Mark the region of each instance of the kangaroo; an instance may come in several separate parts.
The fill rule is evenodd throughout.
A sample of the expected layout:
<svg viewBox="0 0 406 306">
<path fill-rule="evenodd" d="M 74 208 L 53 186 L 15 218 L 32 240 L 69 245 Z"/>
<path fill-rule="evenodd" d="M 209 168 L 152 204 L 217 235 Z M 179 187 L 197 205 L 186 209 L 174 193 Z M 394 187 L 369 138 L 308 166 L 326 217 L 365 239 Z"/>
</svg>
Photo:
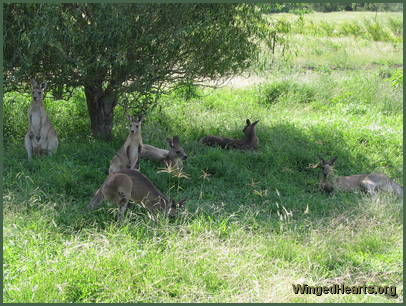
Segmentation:
<svg viewBox="0 0 406 306">
<path fill-rule="evenodd" d="M 128 169 L 123 169 L 108 176 L 100 188 L 96 192 L 88 206 L 89 209 L 95 209 L 100 206 L 103 198 L 117 204 L 120 210 L 118 220 L 122 220 L 125 212 L 128 206 L 129 200 L 139 203 L 148 209 L 148 211 L 154 215 L 161 210 L 165 215 L 174 216 L 176 213 L 176 209 L 181 207 L 187 199 L 184 199 L 177 203 L 173 200 L 169 200 L 163 193 L 159 191 L 145 175 L 136 170 Z"/>
<path fill-rule="evenodd" d="M 29 125 L 28 130 L 25 136 L 24 142 L 28 157 L 28 160 L 32 161 L 32 156 L 35 155 L 39 156 L 44 154 L 51 155 L 57 151 L 58 143 L 58 138 L 55 130 L 47 115 L 43 102 L 44 95 L 44 91 L 46 87 L 46 82 L 39 84 L 35 79 L 31 80 L 32 88 L 32 93 L 33 99 L 28 114 Z"/>
<path fill-rule="evenodd" d="M 136 119 L 128 114 L 129 125 L 130 129 L 129 134 L 124 144 L 118 151 L 110 162 L 109 174 L 116 172 L 122 169 L 139 169 L 139 154 L 141 150 L 142 143 L 141 130 L 141 125 L 142 117 L 138 116 Z"/>
<path fill-rule="evenodd" d="M 329 193 L 335 190 L 349 192 L 354 192 L 361 191 L 373 195 L 378 191 L 391 192 L 397 195 L 398 197 L 403 198 L 403 188 L 385 175 L 377 173 L 365 174 L 360 174 L 348 176 L 333 176 L 333 166 L 338 157 L 333 157 L 330 161 L 326 161 L 321 157 L 319 156 L 322 172 L 322 176 L 320 184 L 322 190 Z"/>
<path fill-rule="evenodd" d="M 246 125 L 243 130 L 244 137 L 240 139 L 222 138 L 224 137 L 213 136 L 209 135 L 201 139 L 200 142 L 209 146 L 218 146 L 225 149 L 231 148 L 235 149 L 246 150 L 253 150 L 257 149 L 259 141 L 256 135 L 255 127 L 259 120 L 255 121 L 256 122 L 251 123 L 249 119 L 246 120 Z"/>
<path fill-rule="evenodd" d="M 184 151 L 180 144 L 178 136 L 173 136 L 173 138 L 167 138 L 166 140 L 170 146 L 170 150 L 161 149 L 147 144 L 143 144 L 140 157 L 155 161 L 163 162 L 167 165 L 172 165 L 179 169 L 183 169 L 183 160 L 187 160 L 187 155 Z"/>
</svg>

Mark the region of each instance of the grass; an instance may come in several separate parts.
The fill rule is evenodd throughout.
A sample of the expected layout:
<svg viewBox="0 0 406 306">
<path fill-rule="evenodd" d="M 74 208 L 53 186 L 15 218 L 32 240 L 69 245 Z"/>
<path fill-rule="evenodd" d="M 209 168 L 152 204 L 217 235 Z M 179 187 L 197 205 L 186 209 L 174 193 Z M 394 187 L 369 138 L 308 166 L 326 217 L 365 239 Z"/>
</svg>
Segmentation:
<svg viewBox="0 0 406 306">
<path fill-rule="evenodd" d="M 286 69 L 286 65 L 295 70 L 299 67 L 321 71 L 332 70 L 362 70 L 381 67 L 383 65 L 399 69 L 403 64 L 403 17 L 401 13 L 379 13 L 375 16 L 374 12 L 353 12 L 335 13 L 315 13 L 298 16 L 291 14 L 272 14 L 269 19 L 275 23 L 281 22 L 290 30 L 281 35 L 280 41 L 285 41 L 284 45 L 277 47 L 275 51 L 276 57 L 272 56 L 269 51 L 264 51 L 261 64 L 256 69 L 260 71 L 265 71 L 265 74 L 274 69 L 275 64 L 280 65 L 279 69 Z"/>
<path fill-rule="evenodd" d="M 68 102 L 46 99 L 46 107 L 60 137 L 60 146 L 56 155 L 27 162 L 23 145 L 29 96 L 19 93 L 7 93 L 5 97 L 4 213 L 4 302 L 399 302 L 403 301 L 403 205 L 387 194 L 373 199 L 361 194 L 339 193 L 329 196 L 318 191 L 319 171 L 308 166 L 317 162 L 317 153 L 328 157 L 338 155 L 337 170 L 340 175 L 381 171 L 403 185 L 403 86 L 391 84 L 403 71 L 385 62 L 383 53 L 378 64 L 365 60 L 361 71 L 349 58 L 344 64 L 351 69 L 337 70 L 329 57 L 322 55 L 324 68 L 308 70 L 293 65 L 274 67 L 261 85 L 243 89 L 197 89 L 198 96 L 186 101 L 180 91 L 163 97 L 161 107 L 148 115 L 142 127 L 144 142 L 164 147 L 167 136 L 179 135 L 188 158 L 184 171 L 190 178 L 178 178 L 158 171 L 160 166 L 148 161 L 142 162 L 141 169 L 163 192 L 177 199 L 188 197 L 185 210 L 175 219 L 152 222 L 141 207 L 130 209 L 122 225 L 116 222 L 117 208 L 105 205 L 94 213 L 85 209 L 92 195 L 105 178 L 109 160 L 126 137 L 126 125 L 121 109 L 117 109 L 113 142 L 100 142 L 88 136 L 88 121 L 83 93 L 79 89 Z M 210 133 L 238 138 L 246 118 L 260 121 L 257 128 L 261 148 L 256 152 L 224 151 L 203 146 L 197 140 Z M 312 285 L 330 285 L 335 283 L 397 286 L 397 296 L 373 295 L 294 295 L 291 285 L 301 283 Z M 316 44 L 318 37 L 314 37 L 305 44 Z"/>
</svg>

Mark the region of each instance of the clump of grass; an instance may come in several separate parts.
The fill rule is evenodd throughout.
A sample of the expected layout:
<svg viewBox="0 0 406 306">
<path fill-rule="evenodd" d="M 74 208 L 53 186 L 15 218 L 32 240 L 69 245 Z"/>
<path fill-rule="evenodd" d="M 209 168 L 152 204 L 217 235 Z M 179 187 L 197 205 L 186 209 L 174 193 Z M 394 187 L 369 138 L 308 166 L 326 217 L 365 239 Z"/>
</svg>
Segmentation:
<svg viewBox="0 0 406 306">
<path fill-rule="evenodd" d="M 378 41 L 392 41 L 392 37 L 378 21 L 368 20 L 370 19 L 366 19 L 362 22 L 365 28 L 366 34 L 371 40 Z"/>
<path fill-rule="evenodd" d="M 260 91 L 263 96 L 264 103 L 269 105 L 277 103 L 281 101 L 287 101 L 291 100 L 297 103 L 310 103 L 315 96 L 315 90 L 308 85 L 290 81 L 282 80 L 265 85 L 260 88 Z"/>
</svg>

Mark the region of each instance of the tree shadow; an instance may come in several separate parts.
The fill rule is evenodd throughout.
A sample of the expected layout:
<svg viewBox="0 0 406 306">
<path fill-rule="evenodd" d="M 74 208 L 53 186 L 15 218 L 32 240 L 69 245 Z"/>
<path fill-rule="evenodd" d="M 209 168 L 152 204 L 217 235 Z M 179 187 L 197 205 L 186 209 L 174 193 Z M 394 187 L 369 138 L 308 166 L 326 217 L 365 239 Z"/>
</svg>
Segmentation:
<svg viewBox="0 0 406 306">
<path fill-rule="evenodd" d="M 336 168 L 341 176 L 371 171 L 372 165 L 366 156 L 354 156 L 341 131 L 333 128 L 327 130 L 316 127 L 302 130 L 290 123 L 268 126 L 258 124 L 257 133 L 260 140 L 259 149 L 255 151 L 225 150 L 204 146 L 197 140 L 206 135 L 198 128 L 188 134 L 198 135 L 198 139 L 189 139 L 180 133 L 182 144 L 189 157 L 185 165 L 184 172 L 188 174 L 189 179 L 181 179 L 157 171 L 162 166 L 149 162 L 141 164 L 142 172 L 148 176 L 162 192 L 177 199 L 188 198 L 186 205 L 189 218 L 181 218 L 182 222 L 191 222 L 203 214 L 218 219 L 233 217 L 237 222 L 255 222 L 259 224 L 267 224 L 271 222 L 277 225 L 281 222 L 279 214 L 291 214 L 291 218 L 299 221 L 303 218 L 318 220 L 322 218 L 331 218 L 341 211 L 356 206 L 360 195 L 352 194 L 339 194 L 332 196 L 321 193 L 318 186 L 320 175 L 320 169 L 310 167 L 318 162 L 318 154 L 327 158 L 338 156 Z M 65 151 L 26 167 L 17 166 L 18 162 L 14 156 L 7 155 L 5 160 L 15 160 L 6 168 L 6 172 L 24 172 L 25 177 L 30 177 L 34 186 L 43 192 L 48 199 L 64 197 L 65 204 L 56 204 L 53 222 L 72 233 L 90 227 L 103 228 L 116 221 L 116 216 L 104 205 L 98 211 L 88 211 L 86 206 L 97 189 L 102 183 L 106 176 L 104 165 L 109 159 L 104 152 L 111 150 L 111 144 L 94 142 L 82 144 L 76 147 L 67 145 Z M 133 212 L 131 220 L 139 218 L 145 221 L 149 218 L 137 207 Z M 161 129 L 159 139 L 175 134 L 169 127 L 164 134 Z M 236 129 L 223 136 L 242 135 L 241 129 Z M 12 190 L 18 186 L 10 182 L 6 187 Z M 313 214 L 305 216 L 305 211 L 309 206 Z M 165 126 L 165 118 L 162 118 L 161 127 Z"/>
</svg>

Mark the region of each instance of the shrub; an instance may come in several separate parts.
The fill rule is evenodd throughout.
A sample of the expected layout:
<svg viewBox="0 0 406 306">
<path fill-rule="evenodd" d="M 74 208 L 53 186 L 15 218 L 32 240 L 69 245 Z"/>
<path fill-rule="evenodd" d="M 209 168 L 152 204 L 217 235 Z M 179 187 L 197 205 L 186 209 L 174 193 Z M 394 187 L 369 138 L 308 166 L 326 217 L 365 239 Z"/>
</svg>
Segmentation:
<svg viewBox="0 0 406 306">
<path fill-rule="evenodd" d="M 361 37 L 364 33 L 363 29 L 362 28 L 359 24 L 358 22 L 353 22 L 349 23 L 343 23 L 339 31 L 340 35 L 344 36 L 348 36 Z"/>
<path fill-rule="evenodd" d="M 274 104 L 278 102 L 289 100 L 293 100 L 298 103 L 309 103 L 314 99 L 315 95 L 315 89 L 307 85 L 295 82 L 285 80 L 283 81 L 275 82 L 265 86 L 261 89 L 262 93 L 262 100 L 267 104 Z"/>
<path fill-rule="evenodd" d="M 363 23 L 366 30 L 367 36 L 371 39 L 375 41 L 391 41 L 393 40 L 391 36 L 385 29 L 383 25 L 377 21 L 373 21 L 369 19 L 364 19 Z"/>
<path fill-rule="evenodd" d="M 403 69 L 399 70 L 396 70 L 392 76 L 390 78 L 391 83 L 392 87 L 397 89 L 402 87 L 403 89 Z"/>
</svg>

